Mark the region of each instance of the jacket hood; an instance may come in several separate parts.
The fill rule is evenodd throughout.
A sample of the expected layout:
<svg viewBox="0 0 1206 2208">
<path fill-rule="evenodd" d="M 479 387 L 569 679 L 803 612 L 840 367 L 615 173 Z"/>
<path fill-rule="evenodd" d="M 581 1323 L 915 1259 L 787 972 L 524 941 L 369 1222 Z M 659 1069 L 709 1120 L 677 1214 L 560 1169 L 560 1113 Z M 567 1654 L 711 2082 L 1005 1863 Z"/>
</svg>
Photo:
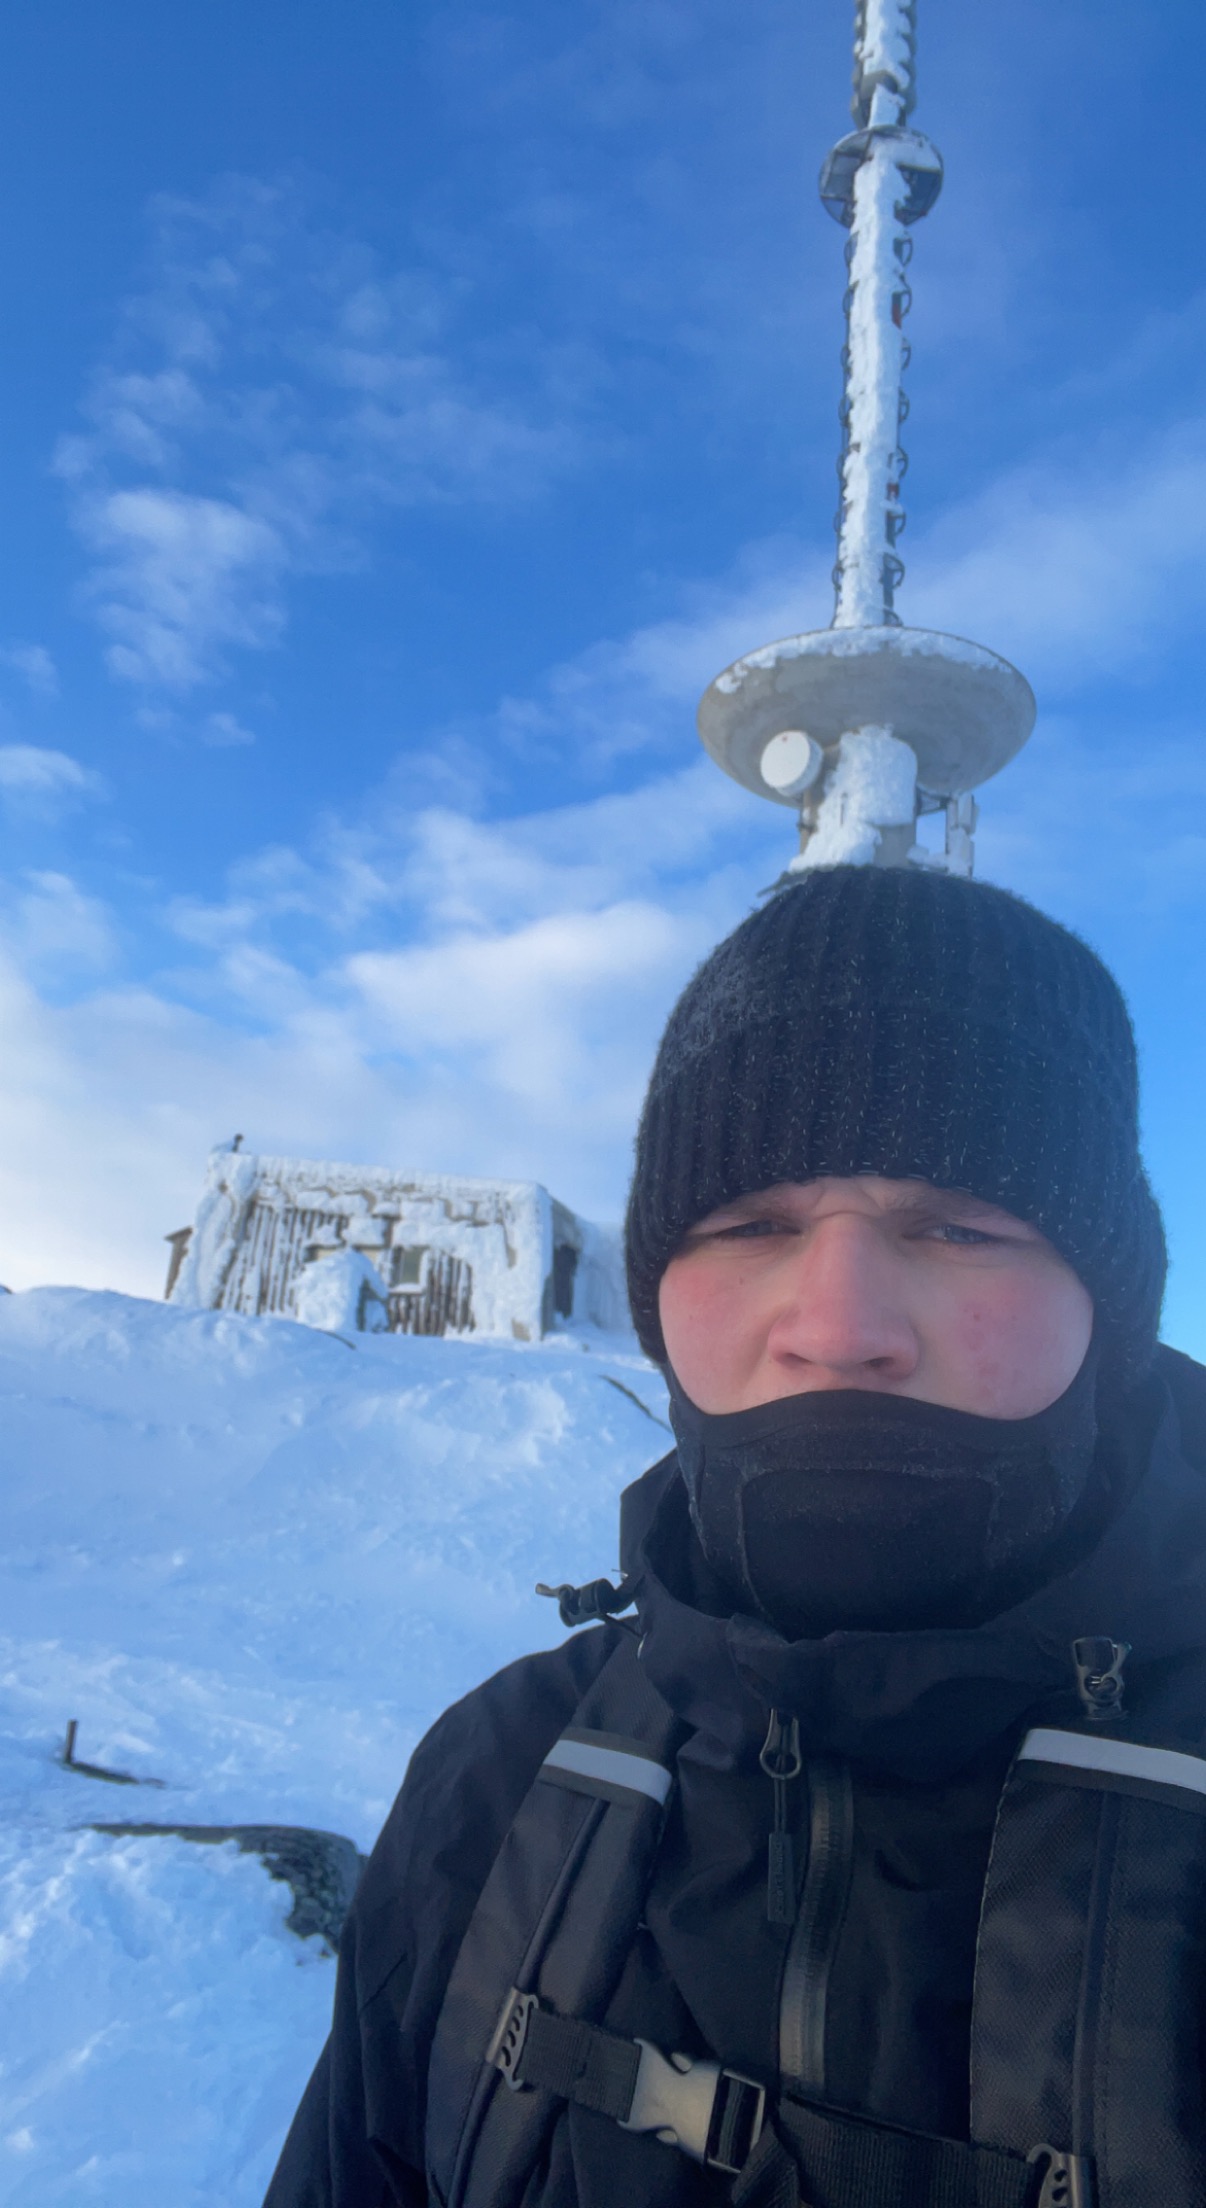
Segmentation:
<svg viewBox="0 0 1206 2208">
<path fill-rule="evenodd" d="M 625 1572 L 633 1580 L 642 1633 L 641 1660 L 654 1687 L 727 1761 L 757 1750 L 772 1706 L 798 1717 L 805 1754 L 838 1754 L 903 1779 L 935 1781 L 952 1775 L 1026 1720 L 1074 1721 L 1083 1715 L 1076 1696 L 1071 1642 L 1090 1634 L 1129 1643 L 1128 1701 L 1155 1705 L 1161 1664 L 1199 1654 L 1206 1674 L 1206 1370 L 1174 1351 L 1161 1349 L 1154 1373 L 1132 1397 L 1103 1446 L 1102 1461 L 1110 1492 L 1108 1523 L 1089 1554 L 1015 1607 L 973 1629 L 838 1634 L 789 1642 L 766 1623 L 732 1609 L 698 1548 L 675 1455 L 663 1459 L 625 1493 L 621 1523 Z"/>
</svg>

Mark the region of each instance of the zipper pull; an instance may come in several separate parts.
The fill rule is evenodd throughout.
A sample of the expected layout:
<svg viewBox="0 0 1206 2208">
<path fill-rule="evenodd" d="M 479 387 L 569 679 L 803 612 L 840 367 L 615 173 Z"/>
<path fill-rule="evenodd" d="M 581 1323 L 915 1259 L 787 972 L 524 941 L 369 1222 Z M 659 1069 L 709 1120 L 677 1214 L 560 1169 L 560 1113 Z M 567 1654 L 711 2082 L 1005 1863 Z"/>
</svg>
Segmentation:
<svg viewBox="0 0 1206 2208">
<path fill-rule="evenodd" d="M 1123 1668 L 1132 1646 L 1102 1637 L 1083 1637 L 1071 1643 L 1078 1695 L 1090 1723 L 1110 1722 L 1123 1717 Z"/>
<path fill-rule="evenodd" d="M 802 1768 L 798 1720 L 793 1716 L 772 1709 L 766 1738 L 759 1757 L 761 1768 L 772 1780 L 774 1804 L 773 1824 L 768 1843 L 767 1918 L 771 1924 L 793 1925 L 796 1913 L 796 1882 L 793 1841 L 788 1825 L 788 1786 L 799 1778 Z"/>
</svg>

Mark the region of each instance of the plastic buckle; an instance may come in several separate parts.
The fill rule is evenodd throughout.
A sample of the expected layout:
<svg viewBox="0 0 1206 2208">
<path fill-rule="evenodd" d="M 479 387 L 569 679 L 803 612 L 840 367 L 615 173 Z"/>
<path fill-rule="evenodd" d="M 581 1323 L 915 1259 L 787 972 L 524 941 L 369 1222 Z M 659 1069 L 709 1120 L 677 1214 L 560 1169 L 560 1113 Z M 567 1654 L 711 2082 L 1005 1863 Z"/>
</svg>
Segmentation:
<svg viewBox="0 0 1206 2208">
<path fill-rule="evenodd" d="M 765 2108 L 765 2090 L 754 2081 L 722 2068 L 717 2062 L 675 2053 L 668 2056 L 651 2043 L 638 2038 L 641 2057 L 628 2116 L 620 2121 L 620 2128 L 636 2132 L 652 2132 L 665 2144 L 673 2145 L 700 2164 L 736 2176 L 761 2134 Z"/>
<path fill-rule="evenodd" d="M 722 2070 L 718 2080 L 706 2165 L 729 2174 L 738 2175 L 761 2135 L 764 2121 L 766 2097 L 765 2089 L 752 2080 L 729 2070 Z"/>
<path fill-rule="evenodd" d="M 507 1995 L 486 2053 L 486 2061 L 500 2071 L 509 2089 L 513 2091 L 525 2090 L 525 2083 L 518 2074 L 526 2042 L 531 2016 L 540 2006 L 538 1996 L 525 1994 L 512 1987 Z"/>
<path fill-rule="evenodd" d="M 1094 2208 L 1094 2192 L 1091 2163 L 1087 2158 L 1066 2153 L 1047 2144 L 1040 2144 L 1032 2149 L 1026 2158 L 1029 2164 L 1046 2163 L 1041 2187 L 1033 2208 Z"/>
</svg>

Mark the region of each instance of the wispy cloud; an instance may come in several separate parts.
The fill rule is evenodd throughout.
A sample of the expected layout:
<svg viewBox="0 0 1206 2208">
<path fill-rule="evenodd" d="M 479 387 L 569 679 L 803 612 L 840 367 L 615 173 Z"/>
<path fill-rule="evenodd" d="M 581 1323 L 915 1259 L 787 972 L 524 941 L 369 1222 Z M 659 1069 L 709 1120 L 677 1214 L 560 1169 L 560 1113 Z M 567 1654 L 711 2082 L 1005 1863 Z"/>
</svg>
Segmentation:
<svg viewBox="0 0 1206 2208">
<path fill-rule="evenodd" d="M 121 680 L 184 691 L 209 678 L 230 646 L 261 647 L 276 640 L 284 623 L 279 584 L 288 562 L 287 548 L 275 528 L 229 501 L 191 495 L 175 490 L 146 487 L 101 494 L 85 502 L 80 514 L 80 531 L 99 558 L 88 588 L 100 627 L 113 639 L 105 655 L 110 671 Z"/>
<path fill-rule="evenodd" d="M 101 777 L 64 752 L 56 749 L 23 744 L 0 744 L 0 798 L 12 805 L 46 814 L 52 814 L 85 797 L 100 793 L 103 788 Z"/>
<path fill-rule="evenodd" d="M 0 648 L 0 663 L 9 667 L 19 675 L 34 696 L 43 699 L 57 698 L 59 688 L 58 674 L 52 655 L 43 645 L 14 642 Z"/>
<path fill-rule="evenodd" d="M 183 693 L 222 674 L 234 652 L 270 648 L 285 628 L 289 577 L 355 565 L 383 510 L 444 504 L 499 504 L 529 499 L 579 462 L 582 445 L 582 385 L 547 346 L 522 371 L 502 361 L 496 332 L 490 355 L 466 333 L 458 286 L 421 271 L 392 272 L 360 244 L 329 229 L 300 188 L 235 178 L 197 200 L 156 202 L 148 287 L 127 304 L 108 361 L 97 372 L 85 402 L 86 428 L 61 439 L 55 465 L 69 492 L 74 523 L 93 561 L 84 596 L 103 632 L 111 674 L 146 690 Z"/>
<path fill-rule="evenodd" d="M 215 711 L 207 715 L 202 725 L 202 740 L 208 745 L 215 748 L 243 747 L 256 743 L 255 733 L 242 724 L 232 713 L 225 711 Z"/>
<path fill-rule="evenodd" d="M 0 929 L 26 975 L 40 984 L 59 982 L 109 970 L 116 956 L 117 934 L 112 918 L 102 902 L 86 893 L 70 876 L 52 870 L 30 870 L 13 884 L 5 884 L 0 895 Z"/>
<path fill-rule="evenodd" d="M 521 1112 L 531 1137 L 539 1126 L 544 1143 L 555 1125 L 569 1119 L 593 1147 L 602 1137 L 621 1140 L 631 1127 L 639 1099 L 645 1052 L 633 1053 L 636 1038 L 648 1048 L 672 980 L 708 946 L 703 917 L 674 914 L 656 903 L 629 901 L 594 911 L 553 913 L 520 927 L 396 951 L 356 954 L 343 971 L 361 1001 L 367 1042 L 423 1069 L 425 1079 L 437 1088 L 449 1072 L 463 1091 L 467 1081 L 514 1125 Z"/>
<path fill-rule="evenodd" d="M 1065 693 L 1101 672 L 1147 666 L 1177 638 L 1200 630 L 1206 603 L 1206 415 L 1190 415 L 1119 451 L 1099 445 L 1058 448 L 1007 474 L 923 533 L 899 600 L 905 619 L 970 634 L 1015 658 L 1037 683 Z"/>
</svg>

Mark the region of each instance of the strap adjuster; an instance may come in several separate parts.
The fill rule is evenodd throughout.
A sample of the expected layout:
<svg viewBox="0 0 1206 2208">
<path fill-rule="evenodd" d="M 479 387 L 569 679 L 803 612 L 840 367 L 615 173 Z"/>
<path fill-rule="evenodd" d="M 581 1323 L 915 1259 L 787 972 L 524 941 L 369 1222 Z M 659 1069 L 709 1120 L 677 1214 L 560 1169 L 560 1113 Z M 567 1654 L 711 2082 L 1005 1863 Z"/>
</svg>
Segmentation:
<svg viewBox="0 0 1206 2208">
<path fill-rule="evenodd" d="M 732 2175 L 737 2175 L 762 2132 L 766 2091 L 755 2081 L 711 2061 L 675 2053 L 668 2056 L 651 2043 L 638 2038 L 641 2057 L 629 2112 L 619 2127 L 636 2132 L 651 2132 L 705 2166 Z"/>
<path fill-rule="evenodd" d="M 484 2060 L 500 2072 L 512 2092 L 535 2086 L 605 2115 L 630 2132 L 651 2133 L 699 2163 L 728 2175 L 738 2175 L 762 2133 L 766 2090 L 754 2080 L 710 2060 L 665 2052 L 646 2040 L 625 2038 L 581 2020 L 562 2017 L 542 2007 L 537 1995 L 511 1987 L 504 2002 Z"/>
<path fill-rule="evenodd" d="M 519 2078 L 518 2073 L 525 2048 L 531 2016 L 539 2007 L 538 1996 L 512 1988 L 505 2001 L 484 2059 L 499 2070 L 510 2090 L 516 2092 L 523 2091 L 525 2082 Z"/>
<path fill-rule="evenodd" d="M 1092 2181 L 1092 2166 L 1085 2158 L 1068 2153 L 1045 2143 L 1032 2148 L 1026 2159 L 1030 2165 L 1043 2165 L 1042 2183 L 1034 2208 L 1093 2208 L 1094 2192 Z"/>
</svg>

